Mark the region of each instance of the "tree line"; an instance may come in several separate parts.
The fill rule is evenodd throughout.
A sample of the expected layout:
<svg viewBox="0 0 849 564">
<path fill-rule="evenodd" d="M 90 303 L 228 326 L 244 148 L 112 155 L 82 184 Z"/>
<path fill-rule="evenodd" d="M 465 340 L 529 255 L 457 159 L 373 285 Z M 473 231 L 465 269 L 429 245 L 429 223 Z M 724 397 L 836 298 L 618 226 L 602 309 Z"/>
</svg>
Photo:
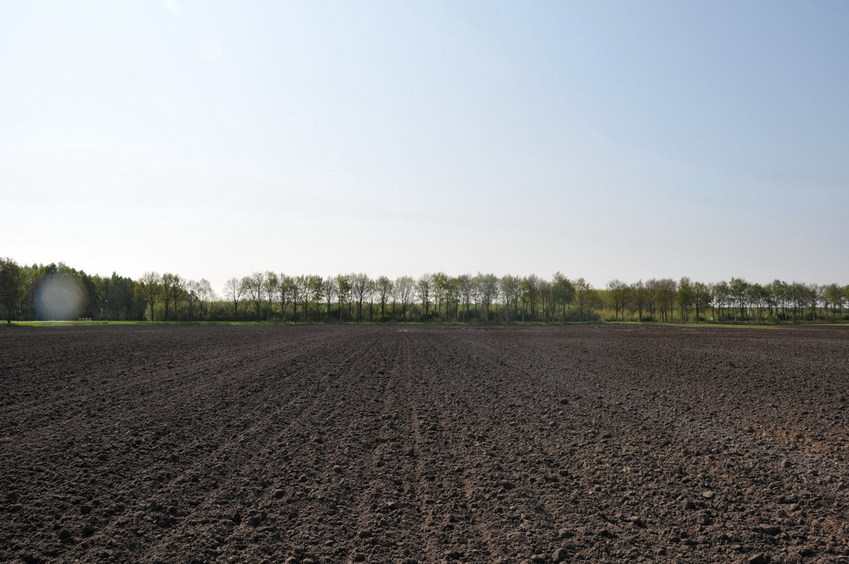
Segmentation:
<svg viewBox="0 0 849 564">
<path fill-rule="evenodd" d="M 0 306 L 7 321 L 54 319 L 56 302 L 71 301 L 74 319 L 142 321 L 390 322 L 421 321 L 483 323 L 607 321 L 718 322 L 760 322 L 849 321 L 849 286 L 809 284 L 776 280 L 768 284 L 753 283 L 740 278 L 708 284 L 684 278 L 640 280 L 631 284 L 612 279 L 604 288 L 595 288 L 582 278 L 570 278 L 558 272 L 549 280 L 532 274 L 527 276 L 485 274 L 450 276 L 442 272 L 394 278 L 353 273 L 324 277 L 317 275 L 291 275 L 269 271 L 229 279 L 218 294 L 205 278 L 195 282 L 173 273 L 148 272 L 137 280 L 113 274 L 109 277 L 90 275 L 62 264 L 22 266 L 9 259 L 0 259 Z"/>
</svg>

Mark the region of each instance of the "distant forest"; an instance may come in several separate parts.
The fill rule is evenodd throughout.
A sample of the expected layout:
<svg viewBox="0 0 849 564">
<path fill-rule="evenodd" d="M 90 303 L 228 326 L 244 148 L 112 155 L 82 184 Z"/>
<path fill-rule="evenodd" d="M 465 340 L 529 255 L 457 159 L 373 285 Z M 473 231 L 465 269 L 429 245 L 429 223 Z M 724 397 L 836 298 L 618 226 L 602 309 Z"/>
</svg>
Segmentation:
<svg viewBox="0 0 849 564">
<path fill-rule="evenodd" d="M 228 280 L 218 293 L 207 280 L 190 281 L 177 274 L 149 272 L 137 280 L 112 274 L 111 278 L 88 274 L 62 264 L 22 266 L 10 259 L 0 259 L 0 307 L 7 322 L 21 320 L 210 321 L 322 322 L 400 322 L 405 321 L 491 323 L 539 322 L 550 323 L 599 321 L 726 322 L 770 323 L 786 322 L 849 321 L 849 286 L 809 284 L 777 280 L 765 285 L 739 278 L 708 284 L 688 279 L 651 279 L 628 283 L 613 279 L 603 288 L 594 288 L 582 278 L 569 278 L 557 272 L 549 281 L 534 275 L 523 276 L 486 274 L 451 276 L 440 272 L 417 277 L 373 278 L 359 272 L 328 277 L 261 272 Z"/>
</svg>

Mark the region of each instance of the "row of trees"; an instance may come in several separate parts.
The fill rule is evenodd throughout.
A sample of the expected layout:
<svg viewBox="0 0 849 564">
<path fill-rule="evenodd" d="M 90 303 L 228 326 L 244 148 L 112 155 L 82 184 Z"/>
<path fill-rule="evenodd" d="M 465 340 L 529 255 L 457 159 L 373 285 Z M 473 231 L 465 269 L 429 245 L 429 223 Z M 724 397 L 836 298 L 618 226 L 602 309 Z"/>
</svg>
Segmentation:
<svg viewBox="0 0 849 564">
<path fill-rule="evenodd" d="M 849 286 L 788 283 L 779 280 L 763 285 L 736 278 L 711 285 L 691 280 L 653 279 L 629 284 L 615 279 L 599 290 L 581 278 L 571 279 L 558 272 L 549 280 L 534 275 L 522 276 L 485 274 L 452 276 L 439 272 L 414 278 L 409 276 L 372 278 L 360 272 L 329 277 L 263 272 L 228 280 L 218 295 L 207 280 L 188 280 L 177 274 L 148 272 L 136 281 L 116 274 L 109 277 L 92 276 L 62 264 L 20 266 L 10 259 L 0 259 L 0 301 L 6 320 L 52 319 L 57 301 L 77 300 L 71 307 L 75 317 L 115 320 L 245 320 L 298 322 L 367 321 L 524 322 L 557 322 L 609 320 L 636 321 L 739 321 L 750 322 L 832 320 L 849 320 Z"/>
<path fill-rule="evenodd" d="M 426 274 L 416 278 L 404 276 L 394 279 L 383 276 L 372 278 L 362 273 L 342 274 L 331 277 L 312 275 L 291 276 L 272 272 L 258 272 L 240 279 L 232 278 L 226 282 L 223 293 L 233 318 L 251 316 L 254 320 L 309 321 L 394 321 L 429 320 L 470 322 L 559 321 L 596 319 L 595 310 L 602 306 L 597 292 L 582 279 L 572 281 L 558 272 L 550 282 L 534 275 L 523 277 L 508 275 L 499 278 L 492 274 L 449 276 L 443 273 Z"/>
<path fill-rule="evenodd" d="M 604 297 L 613 319 L 676 321 L 704 320 L 719 321 L 786 321 L 847 320 L 846 309 L 849 304 L 849 286 L 808 284 L 776 280 L 769 284 L 751 283 L 740 277 L 710 285 L 684 277 L 678 282 L 671 279 L 653 279 L 630 284 L 615 279 L 608 283 Z"/>
<path fill-rule="evenodd" d="M 45 294 L 58 290 L 58 300 L 71 302 L 66 308 L 76 317 L 116 320 L 139 320 L 145 318 L 145 302 L 138 294 L 136 281 L 114 274 L 110 277 L 92 276 L 62 264 L 20 266 L 10 259 L 0 258 L 0 310 L 7 322 L 13 320 L 51 319 L 56 300 Z M 61 282 L 60 287 L 49 283 L 57 281 Z"/>
</svg>

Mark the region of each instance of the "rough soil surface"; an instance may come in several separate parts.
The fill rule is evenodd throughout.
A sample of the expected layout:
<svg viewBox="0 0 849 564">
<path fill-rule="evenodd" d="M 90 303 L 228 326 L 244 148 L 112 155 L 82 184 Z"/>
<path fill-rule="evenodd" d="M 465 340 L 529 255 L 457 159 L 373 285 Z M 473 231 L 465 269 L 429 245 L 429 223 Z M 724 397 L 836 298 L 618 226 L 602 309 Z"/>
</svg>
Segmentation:
<svg viewBox="0 0 849 564">
<path fill-rule="evenodd" d="M 362 327 L 117 327 L 27 328 L 0 330 L 0 561 L 197 562 L 625 562 L 849 562 L 849 330 L 829 328 L 750 329 L 602 326 L 556 328 Z"/>
</svg>

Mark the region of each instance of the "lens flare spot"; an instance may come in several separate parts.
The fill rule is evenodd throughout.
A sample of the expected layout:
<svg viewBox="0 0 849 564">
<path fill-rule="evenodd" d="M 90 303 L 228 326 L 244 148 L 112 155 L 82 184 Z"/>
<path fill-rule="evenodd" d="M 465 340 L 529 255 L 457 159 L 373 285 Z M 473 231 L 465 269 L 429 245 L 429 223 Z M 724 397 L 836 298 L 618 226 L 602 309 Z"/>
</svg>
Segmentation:
<svg viewBox="0 0 849 564">
<path fill-rule="evenodd" d="M 83 294 L 82 289 L 77 281 L 70 277 L 62 274 L 56 274 L 43 279 L 36 292 L 35 301 L 36 311 L 39 319 L 48 320 L 69 320 L 77 318 L 82 306 L 82 300 Z"/>
</svg>

